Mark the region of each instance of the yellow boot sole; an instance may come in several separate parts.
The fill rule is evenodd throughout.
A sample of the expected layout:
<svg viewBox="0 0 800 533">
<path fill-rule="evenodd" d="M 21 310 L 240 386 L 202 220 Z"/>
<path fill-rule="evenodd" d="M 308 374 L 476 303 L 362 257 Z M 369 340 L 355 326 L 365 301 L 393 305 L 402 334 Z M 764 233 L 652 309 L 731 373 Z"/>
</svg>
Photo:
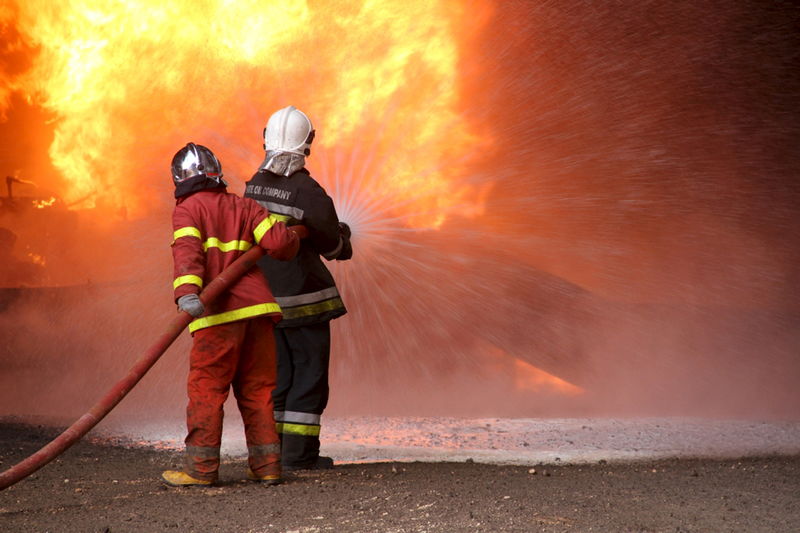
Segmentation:
<svg viewBox="0 0 800 533">
<path fill-rule="evenodd" d="M 207 486 L 212 485 L 213 481 L 197 479 L 182 471 L 175 471 L 170 470 L 162 472 L 162 480 L 167 484 L 171 486 Z"/>
<path fill-rule="evenodd" d="M 248 469 L 247 477 L 251 481 L 259 482 L 264 484 L 271 485 L 275 485 L 281 483 L 281 478 L 279 475 L 275 475 L 257 476 L 252 470 Z"/>
</svg>

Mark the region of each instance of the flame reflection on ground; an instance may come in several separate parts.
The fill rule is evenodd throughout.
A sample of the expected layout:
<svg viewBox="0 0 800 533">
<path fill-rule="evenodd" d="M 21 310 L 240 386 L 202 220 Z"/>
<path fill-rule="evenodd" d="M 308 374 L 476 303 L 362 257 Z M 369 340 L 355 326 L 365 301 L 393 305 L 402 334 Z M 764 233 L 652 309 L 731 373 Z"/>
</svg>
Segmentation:
<svg viewBox="0 0 800 533">
<path fill-rule="evenodd" d="M 543 463 L 582 463 L 603 460 L 632 460 L 675 457 L 741 457 L 771 454 L 800 454 L 800 422 L 774 422 L 719 419 L 675 418 L 590 418 L 535 419 L 403 417 L 330 417 L 323 420 L 322 453 L 332 456 L 337 462 L 412 461 L 472 461 L 490 463 L 532 465 Z M 144 438 L 106 434 L 98 439 L 105 443 L 156 447 L 158 449 L 183 450 L 182 437 L 164 431 L 164 427 L 136 428 Z M 236 457 L 247 455 L 239 418 L 231 417 L 226 426 L 223 442 L 223 455 Z"/>
</svg>

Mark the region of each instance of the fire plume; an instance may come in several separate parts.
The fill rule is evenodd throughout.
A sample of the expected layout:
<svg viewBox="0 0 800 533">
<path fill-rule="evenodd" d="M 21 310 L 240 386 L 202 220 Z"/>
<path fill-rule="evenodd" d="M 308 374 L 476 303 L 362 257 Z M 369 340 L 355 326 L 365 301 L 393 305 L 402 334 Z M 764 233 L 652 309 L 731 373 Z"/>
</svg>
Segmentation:
<svg viewBox="0 0 800 533">
<path fill-rule="evenodd" d="M 104 206 L 134 215 L 146 215 L 154 197 L 168 199 L 168 163 L 173 153 L 187 141 L 206 143 L 220 156 L 227 175 L 244 181 L 261 158 L 259 133 L 271 112 L 292 103 L 310 114 L 318 132 L 314 148 L 323 155 L 308 161 L 313 172 L 317 160 L 362 160 L 356 171 L 365 187 L 391 198 L 393 206 L 418 213 L 437 212 L 437 217 L 406 218 L 407 225 L 438 225 L 450 208 L 477 213 L 481 196 L 455 184 L 462 162 L 487 142 L 460 113 L 459 60 L 488 14 L 488 3 L 446 0 L 271 2 L 210 0 L 185 2 L 87 0 L 83 1 L 11 0 L 10 7 L 0 8 L 0 27 L 15 26 L 21 46 L 35 51 L 31 67 L 0 82 L 0 108 L 14 90 L 51 112 L 55 119 L 50 158 L 64 180 L 58 193 L 68 205 L 84 208 Z"/>
<path fill-rule="evenodd" d="M 585 390 L 578 386 L 541 369 L 528 362 L 516 357 L 501 349 L 487 344 L 485 349 L 487 354 L 486 365 L 497 375 L 507 375 L 511 377 L 511 383 L 517 392 L 550 393 L 571 397 L 575 397 L 584 394 Z"/>
<path fill-rule="evenodd" d="M 56 197 L 51 197 L 46 200 L 33 200 L 32 202 L 35 208 L 39 209 L 43 209 L 54 205 L 56 201 Z"/>
</svg>

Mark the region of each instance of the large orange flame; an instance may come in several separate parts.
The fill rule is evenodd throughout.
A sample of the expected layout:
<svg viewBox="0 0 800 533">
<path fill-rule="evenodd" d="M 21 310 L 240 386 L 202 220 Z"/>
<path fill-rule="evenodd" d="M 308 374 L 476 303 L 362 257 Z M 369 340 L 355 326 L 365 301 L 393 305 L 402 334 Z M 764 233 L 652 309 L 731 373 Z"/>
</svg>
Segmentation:
<svg viewBox="0 0 800 533">
<path fill-rule="evenodd" d="M 480 196 L 453 184 L 461 167 L 455 164 L 488 140 L 481 137 L 460 113 L 459 60 L 488 12 L 487 4 L 454 0 L 313 1 L 285 2 L 203 0 L 164 2 L 160 0 L 55 2 L 47 0 L 11 0 L 11 7 L 0 8 L 0 25 L 14 24 L 26 45 L 38 50 L 31 68 L 0 86 L 0 108 L 10 91 L 18 91 L 53 113 L 57 119 L 49 157 L 68 185 L 61 193 L 66 203 L 81 208 L 102 205 L 124 210 L 130 215 L 146 214 L 154 192 L 167 186 L 170 156 L 188 140 L 208 144 L 219 154 L 227 173 L 246 180 L 261 156 L 259 132 L 271 112 L 290 103 L 309 113 L 318 131 L 316 150 L 334 158 L 367 160 L 357 171 L 366 186 L 420 217 L 406 217 L 409 224 L 437 226 L 451 207 L 476 212 Z"/>
</svg>

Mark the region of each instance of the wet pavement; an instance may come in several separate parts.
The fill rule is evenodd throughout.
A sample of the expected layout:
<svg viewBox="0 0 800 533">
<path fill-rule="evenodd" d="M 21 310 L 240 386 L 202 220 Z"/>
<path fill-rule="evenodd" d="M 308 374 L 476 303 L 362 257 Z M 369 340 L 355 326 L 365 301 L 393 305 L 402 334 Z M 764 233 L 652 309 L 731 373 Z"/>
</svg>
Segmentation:
<svg viewBox="0 0 800 533">
<path fill-rule="evenodd" d="M 577 464 L 604 461 L 620 461 L 667 458 L 732 458 L 800 454 L 800 421 L 713 420 L 694 418 L 583 418 L 537 419 L 411 417 L 348 417 L 323 419 L 322 453 L 331 456 L 340 463 L 391 461 L 472 461 L 489 464 L 530 465 L 545 463 Z M 137 428 L 132 439 L 170 449 L 182 449 L 182 435 L 173 434 L 183 429 L 178 423 Z M 233 415 L 226 418 L 222 453 L 232 457 L 244 456 L 245 448 L 240 421 Z M 109 428 L 100 433 L 118 436 L 120 429 Z"/>
</svg>

